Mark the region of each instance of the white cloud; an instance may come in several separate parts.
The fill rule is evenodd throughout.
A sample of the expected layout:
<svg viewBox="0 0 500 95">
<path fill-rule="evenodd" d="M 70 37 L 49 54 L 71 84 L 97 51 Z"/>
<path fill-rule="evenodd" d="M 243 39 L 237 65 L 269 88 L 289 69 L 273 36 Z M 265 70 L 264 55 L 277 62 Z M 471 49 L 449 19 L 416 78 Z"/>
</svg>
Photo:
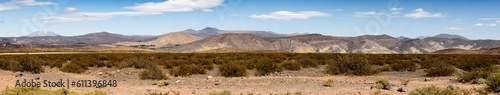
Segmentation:
<svg viewBox="0 0 500 95">
<path fill-rule="evenodd" d="M 0 3 L 0 11 L 10 10 L 19 9 L 20 7 L 12 3 Z"/>
<path fill-rule="evenodd" d="M 78 9 L 74 7 L 69 7 L 67 8 L 66 8 L 62 11 L 65 12 L 74 12 Z"/>
<path fill-rule="evenodd" d="M 224 1 L 225 0 L 167 0 L 163 2 L 149 2 L 140 4 L 136 4 L 135 6 L 124 7 L 127 9 L 129 9 L 137 11 L 156 12 L 186 12 L 190 11 L 199 10 L 207 12 L 209 12 L 213 11 L 211 8 L 221 5 Z"/>
<path fill-rule="evenodd" d="M 480 26 L 480 24 L 482 24 L 482 26 L 497 26 L 495 25 L 500 24 L 500 18 L 480 18 L 479 20 L 493 21 L 495 21 L 489 24 L 480 23 L 479 23 L 473 26 Z"/>
<path fill-rule="evenodd" d="M 307 19 L 313 17 L 325 17 L 330 15 L 327 13 L 315 11 L 305 11 L 299 12 L 281 11 L 277 11 L 272 13 L 259 15 L 255 14 L 249 16 L 250 18 L 263 19 L 276 19 L 283 20 L 300 19 Z"/>
<path fill-rule="evenodd" d="M 447 29 L 445 30 L 458 31 L 462 31 L 466 29 L 454 27 L 449 27 L 444 29 Z"/>
<path fill-rule="evenodd" d="M 441 13 L 431 13 L 426 11 L 421 8 L 417 8 L 419 9 L 415 9 L 413 12 L 413 13 L 406 14 L 403 16 L 416 19 L 421 18 L 442 18 L 447 16 Z"/>
<path fill-rule="evenodd" d="M 383 13 L 379 13 L 372 11 L 368 11 L 370 12 L 353 12 L 355 13 L 351 16 L 360 17 L 371 17 L 376 16 L 383 15 Z"/>
<path fill-rule="evenodd" d="M 478 20 L 500 20 L 500 18 L 481 18 Z"/>
<path fill-rule="evenodd" d="M 391 12 L 391 13 L 386 15 L 389 17 L 394 18 L 401 17 L 402 15 L 402 13 L 398 12 Z"/>
<path fill-rule="evenodd" d="M 405 9 L 403 8 L 392 8 L 389 10 L 394 11 L 400 11 Z"/>
<path fill-rule="evenodd" d="M 162 14 L 159 12 L 143 12 L 127 11 L 124 11 L 120 12 L 76 12 L 71 14 L 55 16 L 50 16 L 41 18 L 38 20 L 43 20 L 51 22 L 69 22 L 88 21 L 94 21 L 107 20 L 117 16 L 134 16 L 149 15 Z"/>
<path fill-rule="evenodd" d="M 451 22 L 453 22 L 459 24 L 463 24 L 464 22 L 464 20 L 462 19 L 456 19 Z"/>
<path fill-rule="evenodd" d="M 334 12 L 339 11 L 343 11 L 343 9 L 334 9 L 330 10 L 327 11 L 333 11 Z"/>
<path fill-rule="evenodd" d="M 22 7 L 20 6 L 36 6 L 49 5 L 53 5 L 57 3 L 49 2 L 50 1 L 41 2 L 34 0 L 11 0 L 11 1 L 3 3 L 0 3 L 0 11 L 10 10 L 19 9 Z"/>
<path fill-rule="evenodd" d="M 472 25 L 477 27 L 486 26 L 493 27 L 498 25 L 494 23 L 487 24 L 489 23 L 479 23 Z"/>
<path fill-rule="evenodd" d="M 23 5 L 30 6 L 35 6 L 48 5 L 52 5 L 57 4 L 49 1 L 43 1 L 29 0 L 12 0 L 12 2 Z"/>
<path fill-rule="evenodd" d="M 78 9 L 70 7 L 63 10 L 66 12 L 71 12 L 73 13 L 63 15 L 44 17 L 37 20 L 44 20 L 50 22 L 69 22 L 90 21 L 94 21 L 107 20 L 117 16 L 132 16 L 153 15 L 157 15 L 162 14 L 165 12 L 187 12 L 191 11 L 198 10 L 206 12 L 210 12 L 214 11 L 211 8 L 218 6 L 222 4 L 224 0 L 166 0 L 162 2 L 150 2 L 139 4 L 134 5 L 136 6 L 123 7 L 126 9 L 130 9 L 130 11 L 105 12 L 73 12 Z"/>
</svg>

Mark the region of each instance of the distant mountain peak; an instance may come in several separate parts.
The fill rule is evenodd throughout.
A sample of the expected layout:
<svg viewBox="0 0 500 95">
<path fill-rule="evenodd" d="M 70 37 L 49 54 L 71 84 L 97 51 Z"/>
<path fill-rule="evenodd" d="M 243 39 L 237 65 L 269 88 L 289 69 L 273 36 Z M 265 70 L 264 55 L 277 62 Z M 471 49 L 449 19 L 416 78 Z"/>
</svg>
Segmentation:
<svg viewBox="0 0 500 95">
<path fill-rule="evenodd" d="M 207 27 L 201 30 L 198 31 L 202 32 L 214 32 L 221 31 L 219 29 L 212 27 Z"/>
<path fill-rule="evenodd" d="M 438 38 L 443 38 L 456 39 L 460 39 L 469 40 L 467 38 L 459 35 L 447 34 L 438 34 L 440 35 L 432 36 Z"/>
<path fill-rule="evenodd" d="M 60 35 L 50 31 L 38 31 L 31 33 L 28 35 L 26 36 L 29 37 L 36 37 L 51 36 L 60 36 Z"/>
<path fill-rule="evenodd" d="M 399 40 L 409 39 L 409 38 L 404 36 L 400 36 L 396 38 Z"/>
<path fill-rule="evenodd" d="M 112 33 L 104 31 L 95 33 L 96 34 L 112 34 Z"/>
<path fill-rule="evenodd" d="M 197 31 L 193 29 L 185 29 L 187 30 L 183 30 L 186 31 Z"/>
</svg>

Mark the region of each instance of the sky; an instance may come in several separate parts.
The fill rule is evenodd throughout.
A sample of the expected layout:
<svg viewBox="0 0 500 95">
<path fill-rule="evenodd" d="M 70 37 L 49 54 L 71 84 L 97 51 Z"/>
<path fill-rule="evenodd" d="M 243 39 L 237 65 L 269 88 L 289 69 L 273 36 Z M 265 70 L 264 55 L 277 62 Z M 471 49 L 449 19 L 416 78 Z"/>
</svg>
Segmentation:
<svg viewBox="0 0 500 95">
<path fill-rule="evenodd" d="M 493 39 L 500 40 L 500 0 L 0 0 L 0 37 L 12 37 L 23 36 L 36 31 L 49 31 L 66 36 L 73 36 L 104 31 L 127 35 L 159 35 L 189 29 L 199 30 L 208 27 L 214 27 L 223 30 L 251 30 L 270 31 L 287 34 L 296 33 L 318 33 L 326 35 L 343 36 L 376 35 L 386 34 L 395 37 L 403 36 L 413 38 L 421 36 L 433 36 L 439 34 L 456 34 L 472 39 Z"/>
</svg>

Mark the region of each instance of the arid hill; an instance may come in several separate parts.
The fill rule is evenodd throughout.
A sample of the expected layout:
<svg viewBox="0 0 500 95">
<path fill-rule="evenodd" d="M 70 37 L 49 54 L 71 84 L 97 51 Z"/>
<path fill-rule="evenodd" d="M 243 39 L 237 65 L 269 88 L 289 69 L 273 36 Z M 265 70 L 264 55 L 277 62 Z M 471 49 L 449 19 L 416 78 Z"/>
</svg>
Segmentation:
<svg viewBox="0 0 500 95">
<path fill-rule="evenodd" d="M 161 47 L 172 46 L 176 45 L 190 43 L 198 40 L 201 38 L 191 35 L 181 32 L 173 32 L 171 33 L 170 33 L 158 36 L 157 39 L 151 41 L 145 42 L 121 42 L 116 44 L 121 45 L 129 46 L 133 45 L 154 45 L 157 47 Z"/>
<path fill-rule="evenodd" d="M 470 40 L 458 38 L 429 37 L 422 39 L 399 39 L 386 35 L 366 35 L 354 37 L 337 37 L 318 34 L 311 34 L 282 37 L 275 37 L 271 38 L 261 37 L 245 33 L 229 33 L 210 37 L 191 43 L 181 45 L 174 47 L 165 49 L 161 49 L 162 51 L 179 52 L 199 52 L 213 49 L 228 48 L 233 48 L 249 50 L 273 50 L 293 52 L 306 53 L 320 52 L 321 53 L 428 53 L 440 50 L 455 48 L 459 49 L 470 50 L 488 49 L 491 48 L 500 47 L 500 41 L 492 40 Z"/>
<path fill-rule="evenodd" d="M 500 47 L 496 47 L 498 48 L 484 49 L 476 50 L 472 50 L 456 49 L 446 49 L 433 52 L 431 53 L 434 54 L 486 54 L 499 55 L 500 53 Z"/>
<path fill-rule="evenodd" d="M 204 39 L 190 43 L 178 46 L 171 49 L 167 49 L 167 51 L 182 52 L 194 52 L 203 51 L 222 48 L 235 48 L 239 49 L 256 50 L 273 50 L 271 44 L 266 40 L 262 38 L 249 34 L 244 33 L 242 34 L 232 33 L 229 33 L 225 34 L 214 36 Z"/>
<path fill-rule="evenodd" d="M 210 27 L 206 27 L 206 28 L 196 31 L 197 30 L 190 29 L 182 31 L 182 32 L 196 36 L 202 38 L 207 38 L 213 36 L 229 33 L 246 33 L 254 35 L 260 37 L 281 37 L 288 36 L 285 34 L 280 34 L 269 31 L 261 31 L 243 30 L 221 30 L 216 28 Z"/>
</svg>

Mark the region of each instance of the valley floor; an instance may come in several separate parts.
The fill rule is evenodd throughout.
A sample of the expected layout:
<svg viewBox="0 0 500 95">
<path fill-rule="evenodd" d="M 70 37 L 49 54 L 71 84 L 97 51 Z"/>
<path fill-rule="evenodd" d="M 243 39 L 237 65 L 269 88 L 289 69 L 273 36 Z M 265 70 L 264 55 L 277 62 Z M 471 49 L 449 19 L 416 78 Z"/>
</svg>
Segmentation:
<svg viewBox="0 0 500 95">
<path fill-rule="evenodd" d="M 309 68 L 298 71 L 285 71 L 280 73 L 276 73 L 270 76 L 256 76 L 252 75 L 253 71 L 249 70 L 250 76 L 246 77 L 225 78 L 217 75 L 217 68 L 208 72 L 204 75 L 194 75 L 190 77 L 179 77 L 169 76 L 170 85 L 161 87 L 153 84 L 159 83 L 161 81 L 145 80 L 140 80 L 137 74 L 142 70 L 138 69 L 127 68 L 123 69 L 101 68 L 91 68 L 82 74 L 64 73 L 55 68 L 51 68 L 45 67 L 45 72 L 40 74 L 30 74 L 26 73 L 21 77 L 15 77 L 20 72 L 15 72 L 0 70 L 0 89 L 3 90 L 7 87 L 11 88 L 15 86 L 16 80 L 40 78 L 40 80 L 57 80 L 61 79 L 66 80 L 100 80 L 104 79 L 109 80 L 118 80 L 117 87 L 95 88 L 84 88 L 70 87 L 70 89 L 79 92 L 86 92 L 98 89 L 107 92 L 112 95 L 142 95 L 155 92 L 178 92 L 182 95 L 207 95 L 208 93 L 221 92 L 225 90 L 230 91 L 235 95 L 252 93 L 254 95 L 261 95 L 294 93 L 299 92 L 305 95 L 371 95 L 378 92 L 394 95 L 406 95 L 416 88 L 432 86 L 445 87 L 452 85 L 461 89 L 469 89 L 486 87 L 482 85 L 456 82 L 454 76 L 447 77 L 424 77 L 425 73 L 422 69 L 415 72 L 383 72 L 379 74 L 368 76 L 333 76 L 325 74 L 322 71 L 325 66 L 318 68 Z M 383 78 L 388 79 L 392 86 L 391 90 L 369 89 L 374 86 L 376 81 Z M 326 87 L 322 86 L 328 79 L 334 79 L 333 87 Z M 405 80 L 410 80 L 409 84 L 405 86 L 401 82 Z M 397 89 L 402 87 L 407 92 L 398 92 Z M 217 79 L 220 81 L 220 85 L 215 85 Z M 61 88 L 42 88 L 55 90 Z M 423 81 L 427 78 L 431 81 Z M 168 70 L 164 70 L 167 74 Z"/>
</svg>

